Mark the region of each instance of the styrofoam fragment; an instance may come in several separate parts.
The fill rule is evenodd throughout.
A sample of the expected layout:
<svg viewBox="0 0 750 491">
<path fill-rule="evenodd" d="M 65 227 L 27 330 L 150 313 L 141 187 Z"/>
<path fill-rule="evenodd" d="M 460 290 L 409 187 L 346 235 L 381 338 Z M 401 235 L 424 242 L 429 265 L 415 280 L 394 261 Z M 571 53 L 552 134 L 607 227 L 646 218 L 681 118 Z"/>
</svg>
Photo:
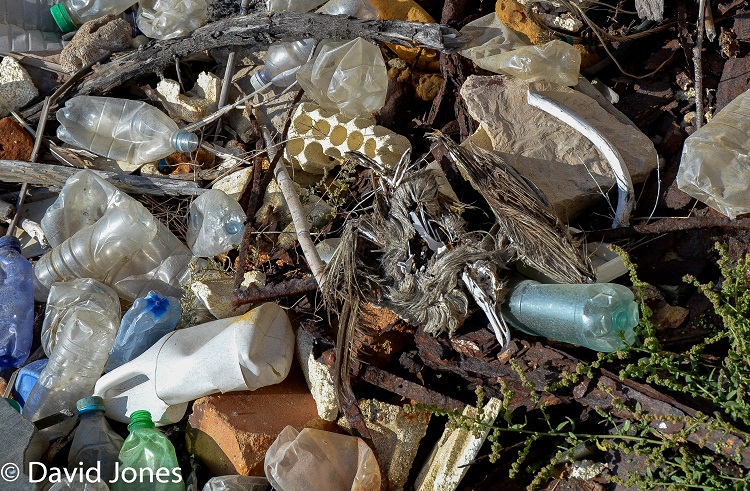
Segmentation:
<svg viewBox="0 0 750 491">
<path fill-rule="evenodd" d="M 38 91 L 29 75 L 23 67 L 13 57 L 5 56 L 0 63 L 0 118 L 8 115 L 11 111 L 15 111 L 24 106 L 39 95 Z"/>
<path fill-rule="evenodd" d="M 358 151 L 371 158 L 386 168 L 393 168 L 399 161 L 405 152 L 412 149 L 408 139 L 382 126 L 376 125 L 374 118 L 366 117 L 353 118 L 324 109 L 313 103 L 301 103 L 294 111 L 289 132 L 289 139 L 285 148 L 285 157 L 293 166 L 311 173 L 321 174 L 339 164 L 348 151 Z"/>
<path fill-rule="evenodd" d="M 180 93 L 180 86 L 178 82 L 170 79 L 165 79 L 159 82 L 156 89 L 165 108 L 171 117 L 176 118 L 189 122 L 196 122 L 217 109 L 219 94 L 221 89 L 222 79 L 208 72 L 201 72 L 194 87 L 184 95 Z"/>
</svg>

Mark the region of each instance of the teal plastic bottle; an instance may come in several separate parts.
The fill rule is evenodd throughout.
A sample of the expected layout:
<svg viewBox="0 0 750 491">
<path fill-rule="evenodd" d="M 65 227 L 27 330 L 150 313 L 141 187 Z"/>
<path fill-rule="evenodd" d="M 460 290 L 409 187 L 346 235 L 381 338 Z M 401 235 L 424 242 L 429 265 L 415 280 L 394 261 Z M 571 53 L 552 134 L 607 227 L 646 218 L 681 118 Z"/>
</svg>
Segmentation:
<svg viewBox="0 0 750 491">
<path fill-rule="evenodd" d="M 116 481 L 110 485 L 111 491 L 185 491 L 185 486 L 177 459 L 174 447 L 167 437 L 156 428 L 148 411 L 135 411 L 130 417 L 130 423 L 128 427 L 130 434 L 125 440 L 119 455 L 119 460 Z"/>
<path fill-rule="evenodd" d="M 513 327 L 529 334 L 578 345 L 602 352 L 613 352 L 632 344 L 635 340 L 634 328 L 639 320 L 638 307 L 630 290 L 622 285 L 608 283 L 586 284 L 543 284 L 530 280 L 523 280 L 511 285 L 503 310 L 504 317 Z M 620 332 L 624 335 L 624 344 Z"/>
</svg>

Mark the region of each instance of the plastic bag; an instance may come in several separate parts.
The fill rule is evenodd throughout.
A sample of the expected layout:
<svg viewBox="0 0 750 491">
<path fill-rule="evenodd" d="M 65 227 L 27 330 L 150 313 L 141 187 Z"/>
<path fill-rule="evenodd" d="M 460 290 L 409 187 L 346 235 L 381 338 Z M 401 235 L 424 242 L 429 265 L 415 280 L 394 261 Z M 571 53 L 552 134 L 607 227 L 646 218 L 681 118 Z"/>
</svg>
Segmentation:
<svg viewBox="0 0 750 491">
<path fill-rule="evenodd" d="M 528 45 L 520 37 L 498 19 L 494 12 L 466 24 L 460 31 L 461 35 L 468 38 L 466 46 L 459 54 L 471 60 L 480 68 L 497 73 L 500 56 L 514 49 Z"/>
<path fill-rule="evenodd" d="M 299 432 L 291 426 L 286 426 L 266 452 L 264 465 L 266 476 L 276 491 L 294 491 L 304 489 L 319 488 L 323 482 L 327 491 L 376 491 L 380 489 L 381 475 L 374 453 L 362 439 L 310 428 L 306 428 Z"/>
<path fill-rule="evenodd" d="M 208 6 L 206 0 L 143 0 L 138 2 L 137 26 L 148 37 L 163 40 L 186 36 L 206 22 Z"/>
</svg>

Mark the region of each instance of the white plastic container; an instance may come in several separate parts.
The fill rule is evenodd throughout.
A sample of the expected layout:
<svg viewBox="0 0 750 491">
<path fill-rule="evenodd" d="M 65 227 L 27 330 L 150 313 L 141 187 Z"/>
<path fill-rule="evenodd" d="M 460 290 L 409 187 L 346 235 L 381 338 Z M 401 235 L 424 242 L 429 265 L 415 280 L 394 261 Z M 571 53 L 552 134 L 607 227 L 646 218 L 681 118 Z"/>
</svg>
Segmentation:
<svg viewBox="0 0 750 491">
<path fill-rule="evenodd" d="M 66 313 L 64 321 L 60 328 L 59 340 L 46 366 L 25 403 L 23 416 L 32 422 L 57 413 L 63 409 L 75 414 L 77 401 L 92 394 L 96 382 L 101 374 L 114 341 L 119 324 L 121 314 L 119 300 L 115 292 L 105 285 L 89 279 L 80 279 L 73 282 L 86 282 L 96 284 L 91 290 L 90 302 L 71 309 Z M 66 425 L 57 425 L 41 431 L 49 442 L 65 433 L 71 428 Z M 70 425 L 76 421 L 69 420 Z"/>
<path fill-rule="evenodd" d="M 144 296 L 152 289 L 166 296 L 181 297 L 181 284 L 188 279 L 190 271 L 188 267 L 193 255 L 185 245 L 161 222 L 155 219 L 156 234 L 148 241 L 131 257 L 127 267 L 120 270 L 117 276 L 112 276 L 109 283 L 121 297 L 131 301 Z M 84 227 L 97 223 L 105 213 L 126 203 L 132 203 L 141 206 L 136 200 L 122 192 L 90 170 L 84 170 L 75 174 L 68 179 L 57 200 L 49 208 L 41 221 L 41 226 L 51 246 L 56 247 Z M 151 217 L 150 213 L 144 208 L 141 212 Z"/>
<path fill-rule="evenodd" d="M 269 84 L 278 87 L 288 87 L 296 81 L 296 74 L 300 67 L 310 60 L 317 43 L 314 39 L 305 39 L 289 42 L 275 42 L 269 46 L 266 54 L 264 67 L 253 75 L 250 80 L 254 90 L 259 90 Z"/>
<path fill-rule="evenodd" d="M 59 51 L 63 46 L 60 33 L 49 10 L 56 0 L 0 0 L 0 52 L 14 51 L 19 53 L 30 52 L 40 52 Z"/>
<path fill-rule="evenodd" d="M 175 122 L 167 115 L 156 108 L 144 102 L 104 97 L 78 96 L 67 101 L 65 106 L 56 112 L 56 116 L 61 125 L 57 131 L 57 137 L 67 143 L 87 149 L 96 154 L 110 159 L 138 164 L 157 161 L 175 152 L 193 152 L 200 146 L 198 136 L 190 132 L 180 130 Z"/>
<path fill-rule="evenodd" d="M 200 257 L 212 257 L 227 251 L 242 241 L 244 221 L 247 217 L 238 202 L 222 191 L 213 189 L 207 191 L 192 202 L 190 208 L 186 238 L 188 245 L 195 256 Z"/>
<path fill-rule="evenodd" d="M 738 96 L 714 116 L 707 124 L 696 131 L 685 140 L 677 180 L 678 188 L 684 192 L 733 219 L 740 214 L 750 213 L 750 124 L 750 89 Z"/>
<path fill-rule="evenodd" d="M 164 337 L 140 356 L 102 376 L 96 384 L 94 394 L 104 398 L 107 417 L 126 423 L 133 411 L 144 410 L 150 411 L 157 426 L 176 423 L 183 417 L 190 401 L 214 393 L 256 389 L 283 381 L 290 369 L 294 347 L 294 334 L 286 313 L 276 304 L 266 303 L 241 316 L 219 320 L 173 332 Z"/>
</svg>

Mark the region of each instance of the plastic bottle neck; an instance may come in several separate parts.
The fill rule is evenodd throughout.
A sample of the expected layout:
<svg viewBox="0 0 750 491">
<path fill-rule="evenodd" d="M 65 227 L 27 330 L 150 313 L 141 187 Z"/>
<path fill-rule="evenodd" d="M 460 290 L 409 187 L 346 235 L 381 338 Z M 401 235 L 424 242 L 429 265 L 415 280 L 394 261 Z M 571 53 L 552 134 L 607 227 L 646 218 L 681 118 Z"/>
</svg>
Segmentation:
<svg viewBox="0 0 750 491">
<path fill-rule="evenodd" d="M 172 134 L 170 142 L 172 148 L 178 152 L 185 153 L 196 151 L 198 149 L 200 142 L 198 136 L 194 133 L 182 130 L 179 130 Z"/>
<path fill-rule="evenodd" d="M 146 411 L 139 410 L 134 412 L 130 417 L 130 423 L 128 426 L 128 430 L 132 432 L 137 429 L 152 429 L 156 427 L 152 419 L 150 412 Z"/>
</svg>

